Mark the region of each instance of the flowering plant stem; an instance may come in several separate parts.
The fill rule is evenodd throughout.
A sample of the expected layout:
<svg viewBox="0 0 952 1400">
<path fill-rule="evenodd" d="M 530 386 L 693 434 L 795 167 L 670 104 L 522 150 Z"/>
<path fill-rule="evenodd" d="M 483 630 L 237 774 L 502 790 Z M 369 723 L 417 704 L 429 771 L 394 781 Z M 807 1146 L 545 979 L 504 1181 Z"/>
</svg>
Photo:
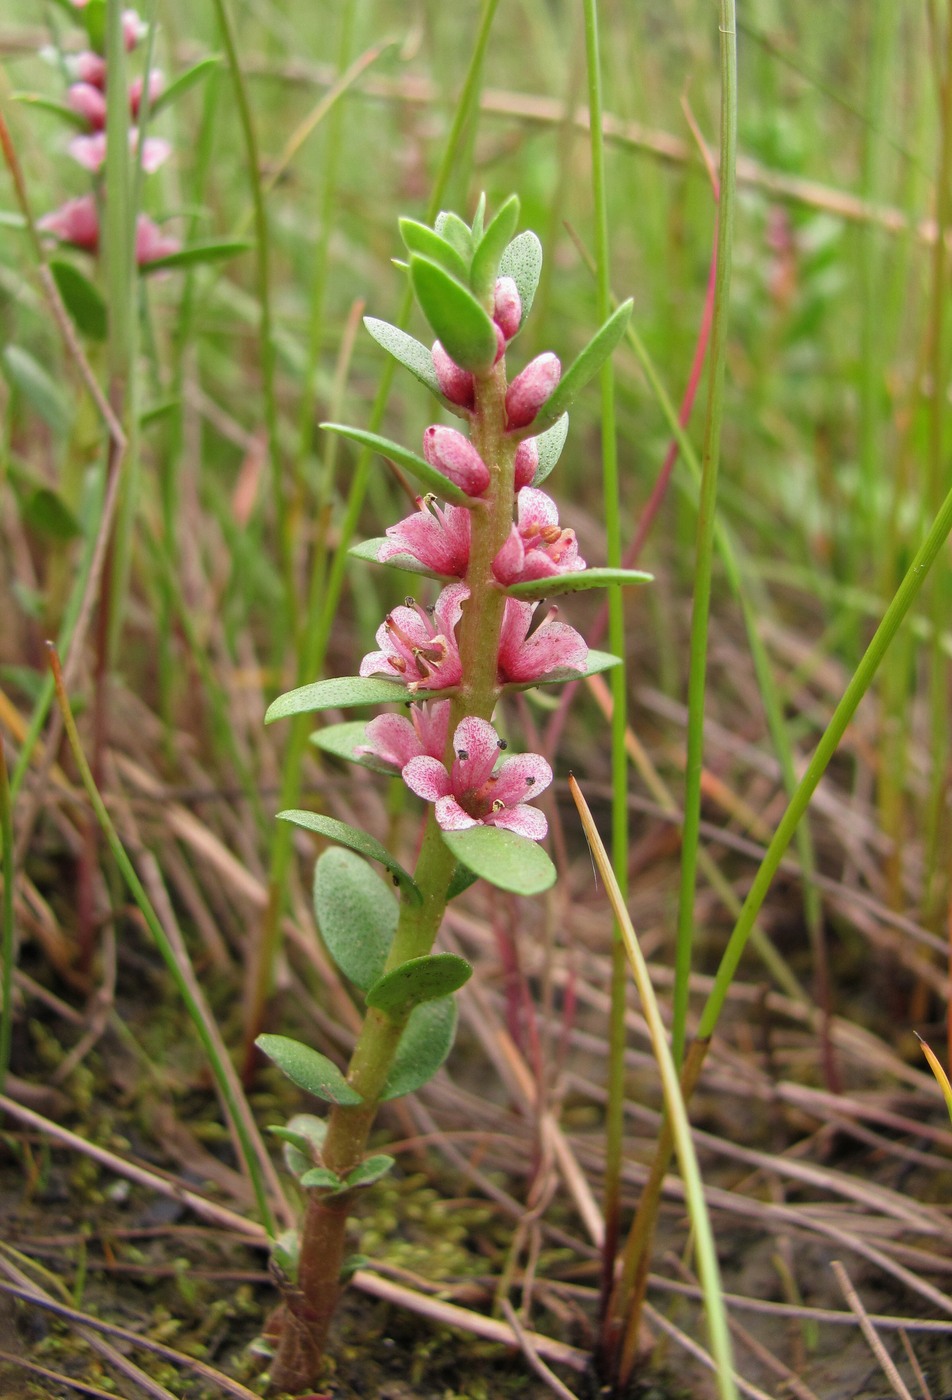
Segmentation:
<svg viewBox="0 0 952 1400">
<path fill-rule="evenodd" d="M 457 633 L 463 678 L 452 700 L 449 735 L 467 715 L 490 720 L 498 698 L 497 659 L 505 596 L 493 583 L 492 562 L 511 531 L 516 443 L 506 436 L 506 363 L 503 357 L 487 375 L 476 377 L 470 440 L 491 472 L 491 485 L 472 510 L 470 556 L 465 581 L 470 592 Z M 311 1191 L 302 1226 L 297 1283 L 285 1296 L 280 1344 L 271 1369 L 271 1382 L 277 1389 L 292 1390 L 310 1384 L 319 1365 L 339 1293 L 347 1224 L 354 1193 L 325 1194 Z M 338 1104 L 331 1110 L 321 1154 L 323 1166 L 343 1179 L 360 1164 L 409 1013 L 395 1017 L 370 1006 L 353 1052 L 346 1081 L 361 1098 L 360 1105 Z M 404 898 L 385 973 L 430 952 L 442 921 L 456 858 L 443 838 L 432 806 L 428 815 L 413 879 L 423 898 L 418 904 Z"/>
</svg>

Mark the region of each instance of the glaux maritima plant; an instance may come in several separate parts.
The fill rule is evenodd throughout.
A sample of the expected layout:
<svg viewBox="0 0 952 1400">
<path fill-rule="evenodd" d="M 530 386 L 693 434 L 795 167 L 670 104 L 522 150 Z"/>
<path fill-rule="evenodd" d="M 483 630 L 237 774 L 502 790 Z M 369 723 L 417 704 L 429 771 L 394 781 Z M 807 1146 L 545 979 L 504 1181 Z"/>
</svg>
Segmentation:
<svg viewBox="0 0 952 1400">
<path fill-rule="evenodd" d="M 429 805 L 413 875 L 370 835 L 316 812 L 287 811 L 281 817 L 337 842 L 318 859 L 314 886 L 316 917 L 330 955 L 366 1001 L 366 1015 L 346 1075 L 324 1055 L 284 1036 L 262 1035 L 257 1044 L 295 1084 L 332 1105 L 326 1119 L 300 1114 L 281 1130 L 287 1163 L 307 1195 L 301 1235 L 276 1253 L 287 1285 L 276 1322 L 272 1383 L 280 1390 L 306 1386 L 315 1378 L 345 1270 L 345 1231 L 356 1194 L 391 1168 L 391 1157 L 364 1153 L 379 1104 L 417 1089 L 437 1071 L 451 1049 L 456 1019 L 454 996 L 473 971 L 460 956 L 431 952 L 448 902 L 479 877 L 518 894 L 540 893 L 553 882 L 556 870 L 538 843 L 546 836 L 547 820 L 533 803 L 553 780 L 550 765 L 536 753 L 507 756 L 492 720 L 505 693 L 572 679 L 609 667 L 615 658 L 589 651 L 582 637 L 541 600 L 587 587 L 644 581 L 640 573 L 586 568 L 572 530 L 561 526 L 554 502 L 540 488 L 566 441 L 568 403 L 618 344 L 630 314 L 630 302 L 617 309 L 564 375 L 555 354 L 541 354 L 509 381 L 506 356 L 530 309 L 541 268 L 542 248 L 532 231 L 514 237 L 520 204 L 513 195 L 487 225 L 482 201 L 470 228 L 455 213 L 441 213 L 432 228 L 405 218 L 400 225 L 414 294 L 437 339 L 430 349 L 391 324 L 368 318 L 365 325 L 375 340 L 413 374 L 469 431 L 436 424 L 425 429 L 422 456 L 369 432 L 332 423 L 323 426 L 395 460 L 423 486 L 415 512 L 354 553 L 421 575 L 421 589 L 437 595 L 430 607 L 411 598 L 388 614 L 356 676 L 316 682 L 280 697 L 269 709 L 268 720 L 324 709 L 392 702 L 410 707 L 370 721 L 328 726 L 314 737 L 320 747 L 353 762 L 396 776 Z M 366 857 L 387 867 L 392 886 L 373 873 Z"/>
</svg>

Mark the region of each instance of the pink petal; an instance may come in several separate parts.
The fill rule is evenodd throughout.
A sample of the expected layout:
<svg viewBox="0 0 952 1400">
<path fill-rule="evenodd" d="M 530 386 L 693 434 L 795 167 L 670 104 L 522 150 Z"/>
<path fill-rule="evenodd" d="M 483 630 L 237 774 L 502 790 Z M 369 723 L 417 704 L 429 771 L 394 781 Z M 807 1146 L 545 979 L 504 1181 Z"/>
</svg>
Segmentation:
<svg viewBox="0 0 952 1400">
<path fill-rule="evenodd" d="M 435 802 L 450 795 L 451 787 L 449 775 L 441 762 L 427 755 L 420 755 L 411 759 L 402 770 L 402 778 L 411 791 L 425 800 Z"/>
<path fill-rule="evenodd" d="M 522 578 L 526 560 L 526 554 L 522 539 L 515 524 L 512 524 L 507 540 L 497 553 L 492 563 L 492 571 L 496 579 L 504 585 L 512 584 Z"/>
<path fill-rule="evenodd" d="M 499 769 L 493 791 L 495 800 L 504 802 L 507 808 L 533 800 L 552 783 L 552 771 L 546 760 L 540 755 L 533 753 L 524 753 L 506 759 Z"/>
<path fill-rule="evenodd" d="M 517 497 L 518 521 L 521 533 L 531 526 L 543 526 L 558 525 L 558 510 L 554 501 L 544 491 L 528 486 L 520 490 Z"/>
<path fill-rule="evenodd" d="M 106 139 L 104 131 L 89 135 L 78 135 L 69 142 L 68 147 L 69 154 L 84 168 L 94 173 L 100 170 L 105 160 L 106 150 Z"/>
<path fill-rule="evenodd" d="M 434 811 L 437 821 L 442 830 L 462 830 L 483 824 L 465 812 L 453 796 L 447 796 L 437 800 Z"/>
<path fill-rule="evenodd" d="M 505 828 L 534 841 L 542 840 L 546 836 L 548 828 L 546 816 L 537 809 L 521 804 L 513 808 L 504 808 L 486 818 L 485 824 Z"/>
<path fill-rule="evenodd" d="M 533 605 L 509 598 L 506 603 L 501 632 L 498 657 L 498 676 L 501 683 L 537 680 L 556 669 L 584 670 L 588 652 L 587 644 L 578 632 L 569 625 L 550 620 L 544 623 L 527 639 L 527 634 L 535 610 Z"/>
<path fill-rule="evenodd" d="M 453 737 L 453 749 L 455 757 L 452 770 L 452 790 L 457 796 L 482 787 L 492 772 L 500 753 L 499 738 L 493 726 L 488 722 L 473 716 L 467 716 L 458 725 Z"/>
<path fill-rule="evenodd" d="M 366 737 L 371 742 L 366 746 L 361 746 L 356 752 L 367 753 L 390 763 L 400 770 L 413 758 L 422 755 L 423 747 L 415 729 L 409 720 L 400 715 L 384 714 L 369 722 L 365 728 Z"/>
</svg>

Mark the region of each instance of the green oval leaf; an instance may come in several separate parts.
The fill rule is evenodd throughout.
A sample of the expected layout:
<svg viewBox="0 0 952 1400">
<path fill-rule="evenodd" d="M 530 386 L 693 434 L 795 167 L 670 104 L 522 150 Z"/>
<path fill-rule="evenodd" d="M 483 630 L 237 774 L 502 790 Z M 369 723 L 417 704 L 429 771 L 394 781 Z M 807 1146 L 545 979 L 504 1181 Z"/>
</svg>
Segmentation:
<svg viewBox="0 0 952 1400">
<path fill-rule="evenodd" d="M 592 338 L 562 377 L 553 393 L 541 409 L 536 421 L 552 421 L 568 409 L 579 392 L 597 373 L 619 343 L 627 327 L 634 301 L 629 299 L 619 306 Z"/>
<path fill-rule="evenodd" d="M 498 275 L 511 277 L 516 283 L 520 296 L 522 307 L 520 326 L 525 322 L 531 308 L 541 273 L 543 258 L 542 245 L 534 232 L 526 230 L 511 241 L 504 251 L 499 262 Z"/>
<path fill-rule="evenodd" d="M 365 999 L 368 1006 L 377 1008 L 396 1020 L 414 1006 L 452 994 L 465 984 L 472 974 L 473 967 L 462 958 L 452 954 L 440 953 L 412 959 L 382 976 L 367 990 Z"/>
<path fill-rule="evenodd" d="M 447 1058 L 455 1037 L 457 1018 L 457 1004 L 453 997 L 419 1004 L 412 1012 L 402 1036 L 381 1098 L 385 1101 L 413 1092 L 431 1079 Z"/>
<path fill-rule="evenodd" d="M 57 436 L 66 436 L 70 429 L 72 414 L 59 388 L 47 371 L 32 355 L 21 347 L 10 344 L 5 347 L 0 355 L 0 363 L 8 381 Z"/>
<path fill-rule="evenodd" d="M 420 342 L 398 327 L 373 317 L 364 317 L 365 328 L 375 341 L 431 391 L 442 403 L 460 415 L 462 411 L 448 402 L 442 394 L 429 349 Z"/>
<path fill-rule="evenodd" d="M 299 1176 L 299 1184 L 305 1188 L 322 1188 L 327 1189 L 335 1194 L 344 1188 L 344 1180 L 327 1167 L 312 1167 Z"/>
<path fill-rule="evenodd" d="M 313 1166 L 321 1153 L 327 1130 L 327 1122 L 310 1114 L 293 1115 L 286 1126 L 271 1126 L 268 1131 L 282 1141 L 285 1165 L 290 1174 L 299 1177 Z"/>
<path fill-rule="evenodd" d="M 539 599 L 601 587 L 641 585 L 653 581 L 653 574 L 633 570 L 602 568 L 592 568 L 542 579 L 531 580 L 510 585 L 505 590 L 506 594 L 525 600 Z"/>
<path fill-rule="evenodd" d="M 370 835 L 348 824 L 316 812 L 297 809 L 289 809 L 277 813 L 277 819 L 287 821 L 299 827 L 323 836 L 383 864 L 391 873 L 395 881 L 414 904 L 422 903 L 422 896 L 412 877 L 386 849 L 383 845 Z"/>
<path fill-rule="evenodd" d="M 60 259 L 51 259 L 49 266 L 64 304 L 79 330 L 90 339 L 101 342 L 106 339 L 108 332 L 108 316 L 105 300 L 96 286 L 71 262 Z"/>
<path fill-rule="evenodd" d="M 333 725 L 328 725 L 310 735 L 310 743 L 322 751 L 342 760 L 354 763 L 386 776 L 397 776 L 394 766 L 376 758 L 371 754 L 356 754 L 355 749 L 366 744 L 366 725 L 364 721 L 348 721 Z"/>
<path fill-rule="evenodd" d="M 367 562 L 379 563 L 386 567 L 396 568 L 403 571 L 433 578 L 440 578 L 444 577 L 427 568 L 411 555 L 401 553 L 385 560 L 378 559 L 378 552 L 383 545 L 391 543 L 386 537 L 378 537 L 351 546 L 348 550 L 349 555 Z"/>
<path fill-rule="evenodd" d="M 395 1164 L 395 1158 L 387 1154 L 376 1154 L 367 1158 L 351 1171 L 345 1179 L 345 1186 L 349 1189 L 359 1187 L 366 1187 L 378 1181 L 392 1169 Z"/>
<path fill-rule="evenodd" d="M 416 692 L 411 696 L 406 686 L 381 677 L 336 677 L 306 685 L 285 693 L 275 699 L 265 712 L 264 723 L 269 724 L 277 720 L 305 713 L 314 713 L 326 709 L 408 702 L 412 699 L 428 698 L 432 692 L 427 692 L 426 696 Z"/>
<path fill-rule="evenodd" d="M 398 220 L 401 237 L 409 252 L 420 254 L 441 266 L 453 277 L 464 282 L 469 277 L 469 261 L 465 260 L 454 245 L 428 226 L 408 218 L 402 218 Z"/>
<path fill-rule="evenodd" d="M 246 240 L 213 240 L 184 247 L 175 252 L 142 264 L 140 270 L 145 273 L 185 268 L 197 265 L 225 260 L 252 249 L 254 244 Z"/>
<path fill-rule="evenodd" d="M 364 859 L 347 849 L 336 848 L 325 851 L 316 862 L 314 881 L 314 908 L 322 938 L 335 964 L 353 984 L 362 990 L 372 987 L 382 976 L 399 917 L 399 906 L 391 888 L 369 867 Z"/>
<path fill-rule="evenodd" d="M 457 251 L 468 265 L 471 260 L 473 251 L 473 239 L 470 229 L 465 223 L 455 212 L 447 211 L 441 211 L 437 216 L 434 224 L 435 232 L 455 247 Z"/>
<path fill-rule="evenodd" d="M 547 854 L 537 843 L 506 829 L 489 826 L 478 826 L 461 831 L 441 832 L 443 840 L 461 864 L 497 887 L 517 894 L 534 895 L 548 889 L 556 880 L 556 869 Z"/>
<path fill-rule="evenodd" d="M 424 485 L 425 489 L 444 500 L 472 508 L 473 502 L 469 496 L 423 458 L 403 446 L 372 432 L 336 423 L 324 422 L 319 425 L 325 431 L 332 432 L 368 447 L 400 465 Z"/>
<path fill-rule="evenodd" d="M 550 428 L 535 438 L 539 453 L 539 462 L 531 484 L 538 487 L 551 472 L 559 459 L 565 443 L 569 426 L 569 416 L 566 412 Z"/>
<path fill-rule="evenodd" d="M 454 278 L 435 262 L 413 253 L 410 259 L 410 275 L 415 294 L 427 320 L 449 355 L 462 368 L 478 374 L 486 373 L 493 365 L 497 349 L 496 329 L 490 317 L 468 288 Z"/>
<path fill-rule="evenodd" d="M 280 1035 L 264 1034 L 257 1037 L 255 1044 L 297 1087 L 321 1099 L 336 1104 L 356 1106 L 362 1102 L 361 1096 L 353 1090 L 338 1067 L 325 1056 L 298 1041 Z"/>
<path fill-rule="evenodd" d="M 53 541 L 62 542 L 81 537 L 82 529 L 76 517 L 59 494 L 48 487 L 40 487 L 29 495 L 23 504 L 22 519 L 31 529 Z"/>
<path fill-rule="evenodd" d="M 457 864 L 454 870 L 446 895 L 447 902 L 451 901 L 473 885 L 479 877 L 465 866 Z"/>
<path fill-rule="evenodd" d="M 503 253 L 512 238 L 519 217 L 520 203 L 517 195 L 513 194 L 503 204 L 484 232 L 473 255 L 470 273 L 470 284 L 475 295 L 482 302 L 490 302 Z"/>
<path fill-rule="evenodd" d="M 164 89 L 151 104 L 150 115 L 155 116 L 178 100 L 183 94 L 211 74 L 221 63 L 221 57 L 213 55 L 202 59 L 184 72 Z"/>
</svg>

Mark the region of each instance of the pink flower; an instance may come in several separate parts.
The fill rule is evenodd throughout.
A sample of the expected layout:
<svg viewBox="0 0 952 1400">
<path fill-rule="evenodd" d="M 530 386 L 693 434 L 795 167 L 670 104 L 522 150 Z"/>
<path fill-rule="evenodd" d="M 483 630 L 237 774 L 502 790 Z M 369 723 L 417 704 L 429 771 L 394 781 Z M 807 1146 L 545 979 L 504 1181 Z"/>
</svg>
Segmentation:
<svg viewBox="0 0 952 1400">
<path fill-rule="evenodd" d="M 499 752 L 506 747 L 490 723 L 470 715 L 460 722 L 453 737 L 454 760 L 449 773 L 442 762 L 431 756 L 414 757 L 403 769 L 403 779 L 411 790 L 425 800 L 434 802 L 437 822 L 444 831 L 457 831 L 481 825 L 503 827 L 532 840 L 541 840 L 547 833 L 547 820 L 542 813 L 525 805 L 526 800 L 537 797 L 553 781 L 549 764 L 538 754 L 525 754 L 508 758 L 494 771 Z"/>
<path fill-rule="evenodd" d="M 574 530 L 559 528 L 557 506 L 543 491 L 525 486 L 517 493 L 518 523 L 512 525 L 509 538 L 496 555 L 492 567 L 496 579 L 504 585 L 585 570 L 585 561 L 579 555 Z"/>
<path fill-rule="evenodd" d="M 473 409 L 475 401 L 475 382 L 472 373 L 455 364 L 438 339 L 432 346 L 432 360 L 441 391 L 450 402 L 466 409 Z"/>
<path fill-rule="evenodd" d="M 89 82 L 82 81 L 70 86 L 67 95 L 69 106 L 86 120 L 92 130 L 99 131 L 104 128 L 106 119 L 106 101 L 104 93 L 100 87 Z"/>
<path fill-rule="evenodd" d="M 163 234 L 158 225 L 144 214 L 139 214 L 136 223 L 136 261 L 139 266 L 146 265 L 158 259 L 170 256 L 179 251 L 181 246 L 178 240 L 173 237 Z"/>
<path fill-rule="evenodd" d="M 144 89 L 144 78 L 140 76 L 133 79 L 129 86 L 129 96 L 130 110 L 134 119 L 138 117 Z M 151 108 L 163 90 L 164 83 L 162 73 L 154 69 L 149 75 L 149 102 Z"/>
<path fill-rule="evenodd" d="M 589 649 L 582 636 L 570 626 L 551 619 L 556 610 L 552 609 L 549 618 L 530 631 L 534 613 L 539 605 L 507 598 L 500 635 L 497 668 L 499 684 L 533 682 L 544 678 L 554 671 L 565 669 L 584 671 Z"/>
<path fill-rule="evenodd" d="M 74 74 L 78 82 L 92 85 L 102 90 L 105 88 L 106 72 L 106 65 L 105 58 L 101 55 L 92 51 L 83 51 L 68 61 L 69 71 Z"/>
<path fill-rule="evenodd" d="M 467 508 L 448 505 L 440 507 L 432 495 L 417 498 L 418 512 L 385 530 L 389 541 L 380 547 L 377 557 L 380 562 L 385 562 L 401 554 L 409 554 L 434 573 L 448 577 L 463 577 L 468 564 L 470 545 L 470 513 Z"/>
<path fill-rule="evenodd" d="M 432 425 L 423 432 L 423 453 L 425 460 L 471 497 L 478 496 L 486 490 L 490 481 L 489 470 L 470 440 L 457 430 L 441 425 Z"/>
<path fill-rule="evenodd" d="M 142 20 L 134 9 L 123 10 L 122 21 L 124 44 L 127 51 L 131 52 L 148 33 L 148 24 Z"/>
<path fill-rule="evenodd" d="M 493 319 L 507 340 L 512 339 L 520 329 L 522 308 L 521 300 L 516 283 L 511 277 L 500 277 L 495 283 L 494 296 Z"/>
<path fill-rule="evenodd" d="M 514 485 L 517 492 L 524 487 L 530 486 L 533 480 L 539 464 L 539 452 L 537 438 L 528 438 L 519 443 L 515 456 L 515 462 Z"/>
<path fill-rule="evenodd" d="M 76 136 L 70 142 L 68 148 L 70 154 L 81 166 L 94 173 L 99 172 L 106 161 L 106 135 L 103 130 L 93 134 Z M 141 162 L 143 172 L 153 174 L 164 162 L 171 152 L 171 145 L 162 138 L 148 137 L 143 144 Z M 138 148 L 139 133 L 134 127 L 129 134 L 130 149 L 134 154 Z"/>
<path fill-rule="evenodd" d="M 528 426 L 557 387 L 561 376 L 561 365 L 557 356 L 549 351 L 532 360 L 508 387 L 505 401 L 508 429 L 513 430 Z"/>
<path fill-rule="evenodd" d="M 365 732 L 370 743 L 355 750 L 356 754 L 367 754 L 392 765 L 400 772 L 413 759 L 425 755 L 441 761 L 446 751 L 451 706 L 448 699 L 410 706 L 410 719 L 401 715 L 383 714 L 367 724 Z"/>
<path fill-rule="evenodd" d="M 54 234 L 64 242 L 94 253 L 98 247 L 99 235 L 99 219 L 95 199 L 91 194 L 70 200 L 38 221 L 39 230 Z"/>
<path fill-rule="evenodd" d="M 460 582 L 444 587 L 431 613 L 410 600 L 391 611 L 375 635 L 381 650 L 364 656 L 359 669 L 360 677 L 381 673 L 404 682 L 410 691 L 425 689 L 441 690 L 456 686 L 462 678 L 462 668 L 454 631 L 462 615 L 462 606 L 470 591 Z"/>
</svg>

